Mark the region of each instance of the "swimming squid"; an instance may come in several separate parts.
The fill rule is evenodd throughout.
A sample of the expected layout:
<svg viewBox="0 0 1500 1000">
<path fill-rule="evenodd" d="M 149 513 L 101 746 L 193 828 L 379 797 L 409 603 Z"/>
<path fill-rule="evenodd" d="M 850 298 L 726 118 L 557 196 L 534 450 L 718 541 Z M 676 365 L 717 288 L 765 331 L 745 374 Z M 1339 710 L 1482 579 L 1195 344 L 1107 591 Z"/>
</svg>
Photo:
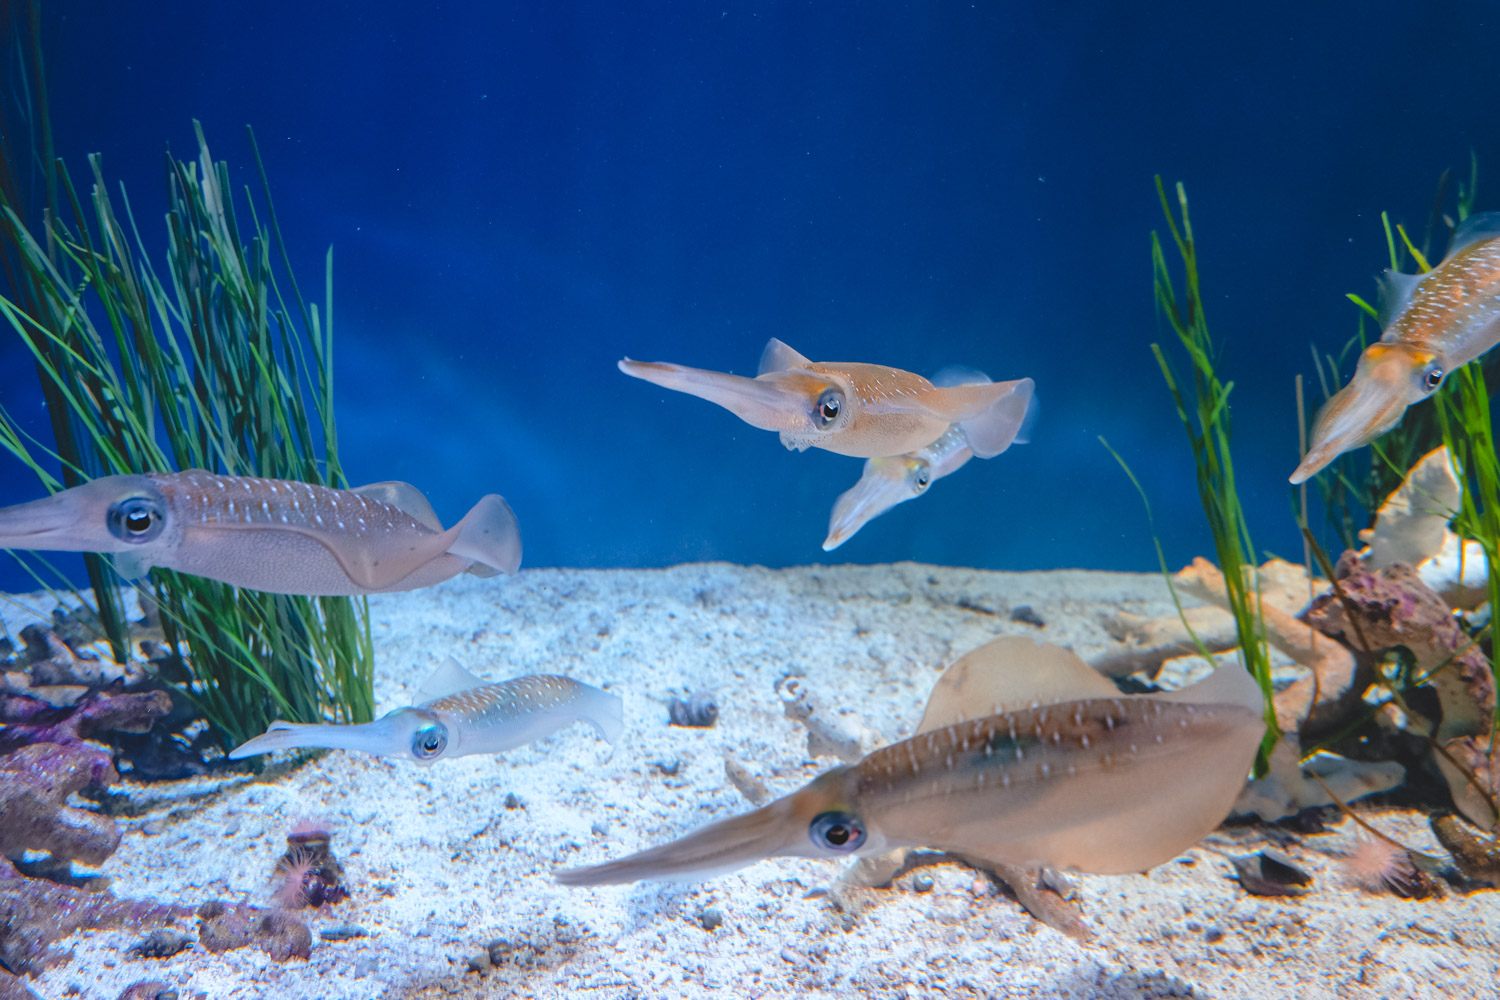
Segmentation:
<svg viewBox="0 0 1500 1000">
<path fill-rule="evenodd" d="M 753 378 L 659 362 L 619 361 L 620 371 L 665 388 L 694 395 L 726 408 L 753 427 L 778 432 L 783 445 L 798 452 L 814 446 L 842 455 L 865 458 L 899 456 L 933 444 L 954 423 L 962 427 L 976 456 L 988 458 L 1008 448 L 1021 425 L 1035 383 L 1029 378 L 1003 382 L 940 387 L 916 374 L 879 365 L 848 362 L 812 362 L 778 339 L 771 339 L 764 350 L 757 376 Z"/>
<path fill-rule="evenodd" d="M 341 725 L 274 722 L 266 732 L 229 751 L 228 758 L 239 759 L 280 750 L 303 748 L 355 750 L 380 756 L 403 757 L 425 764 L 445 758 L 479 754 L 496 754 L 537 740 L 579 720 L 590 724 L 601 737 L 613 745 L 623 727 L 622 703 L 619 697 L 568 677 L 553 675 L 528 675 L 497 683 L 485 682 L 450 660 L 423 685 L 423 701 L 416 706 L 399 708 L 370 723 Z"/>
<path fill-rule="evenodd" d="M 210 578 L 236 586 L 274 593 L 325 596 L 409 590 L 433 585 L 463 572 L 484 576 L 517 571 L 522 546 L 514 513 L 499 495 L 484 496 L 458 524 L 444 530 L 424 496 L 409 484 L 388 481 L 347 491 L 286 480 L 223 476 L 199 470 L 172 473 L 106 476 L 36 501 L 0 509 L 0 548 L 111 553 L 121 574 L 133 578 L 156 566 Z"/>
<path fill-rule="evenodd" d="M 954 423 L 934 442 L 917 451 L 899 456 L 867 459 L 860 479 L 837 499 L 831 514 L 828 533 L 822 546 L 824 551 L 831 551 L 844 543 L 870 521 L 897 505 L 922 495 L 934 482 L 955 472 L 975 456 L 962 427 Z M 940 373 L 933 380 L 937 386 L 987 383 L 989 378 L 979 373 Z M 1022 425 L 1011 443 L 1026 443 L 1027 429 L 1035 413 L 1034 396 L 1029 401 Z"/>
<path fill-rule="evenodd" d="M 1352 381 L 1327 401 L 1315 420 L 1308 451 L 1289 479 L 1294 485 L 1304 482 L 1341 454 L 1364 445 L 1396 426 L 1409 406 L 1434 394 L 1449 373 L 1490 350 L 1500 339 L 1500 212 L 1471 216 L 1455 230 L 1448 253 L 1438 267 L 1420 276 L 1387 271 L 1382 284 L 1383 336 L 1361 354 Z"/>
<path fill-rule="evenodd" d="M 678 840 L 615 861 L 558 872 L 558 881 L 575 887 L 649 880 L 699 880 L 773 857 L 831 858 L 880 854 L 900 847 L 927 847 L 994 864 L 1111 874 L 1139 872 L 1168 861 L 1209 833 L 1226 817 L 1246 780 L 1264 730 L 1261 693 L 1246 670 L 1223 666 L 1191 689 L 1128 696 L 1066 649 L 1008 636 L 963 656 L 938 680 L 916 735 L 876 751 L 852 766 L 835 767 L 800 790 L 752 812 L 705 827 Z"/>
<path fill-rule="evenodd" d="M 922 495 L 937 480 L 956 471 L 975 456 L 961 429 L 954 425 L 933 443 L 915 452 L 899 456 L 867 459 L 860 479 L 836 500 L 831 514 L 828 533 L 822 545 L 823 551 L 831 551 L 844 543 L 870 521 L 897 505 Z"/>
</svg>

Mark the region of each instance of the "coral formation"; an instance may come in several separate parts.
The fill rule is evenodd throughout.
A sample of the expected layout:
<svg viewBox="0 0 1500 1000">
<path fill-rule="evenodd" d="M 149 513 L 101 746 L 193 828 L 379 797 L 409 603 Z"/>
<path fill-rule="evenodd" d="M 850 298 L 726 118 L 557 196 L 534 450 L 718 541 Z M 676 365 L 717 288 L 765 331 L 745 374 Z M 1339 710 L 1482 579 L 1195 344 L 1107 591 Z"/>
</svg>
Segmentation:
<svg viewBox="0 0 1500 1000">
<path fill-rule="evenodd" d="M 1315 599 L 1304 615 L 1308 623 L 1344 643 L 1368 660 L 1394 649 L 1405 649 L 1411 658 L 1407 686 L 1430 688 L 1435 696 L 1436 708 L 1425 715 L 1404 712 L 1405 729 L 1432 742 L 1434 762 L 1446 781 L 1460 813 L 1483 829 L 1493 829 L 1500 817 L 1495 806 L 1500 779 L 1490 738 L 1496 695 L 1492 667 L 1475 640 L 1462 629 L 1448 605 L 1405 563 L 1375 569 L 1350 551 L 1342 556 L 1336 569 L 1337 589 Z M 1405 703 L 1422 712 L 1413 698 Z"/>
<path fill-rule="evenodd" d="M 6 819 L 0 826 L 0 856 L 17 857 L 29 850 L 45 851 L 58 861 L 76 860 L 96 866 L 109 857 L 117 847 L 121 836 L 111 818 L 70 806 L 68 797 L 87 787 L 104 787 L 117 778 L 109 759 L 88 749 L 38 743 L 0 757 L 0 814 Z"/>
</svg>

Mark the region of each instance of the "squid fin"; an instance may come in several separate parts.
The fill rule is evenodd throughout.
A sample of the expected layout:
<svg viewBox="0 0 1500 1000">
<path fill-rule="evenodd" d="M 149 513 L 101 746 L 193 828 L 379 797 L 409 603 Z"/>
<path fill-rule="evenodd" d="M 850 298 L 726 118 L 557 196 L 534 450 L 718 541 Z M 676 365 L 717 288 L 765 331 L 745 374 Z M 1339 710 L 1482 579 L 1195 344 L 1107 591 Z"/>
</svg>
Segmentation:
<svg viewBox="0 0 1500 1000">
<path fill-rule="evenodd" d="M 764 348 L 757 371 L 757 376 L 774 372 L 809 367 L 812 362 L 778 338 L 771 338 Z"/>
<path fill-rule="evenodd" d="M 424 704 L 476 687 L 489 683 L 466 669 L 456 658 L 450 656 L 419 686 L 417 698 L 419 704 Z"/>
<path fill-rule="evenodd" d="M 1069 650 L 1056 645 L 1039 643 L 1027 637 L 1009 636 L 997 638 L 963 656 L 946 670 L 933 688 L 917 731 L 922 732 L 997 714 L 1070 701 L 1122 696 L 1114 684 Z"/>
<path fill-rule="evenodd" d="M 476 565 L 469 570 L 476 575 L 516 572 L 521 562 L 522 546 L 518 525 L 514 513 L 503 498 L 495 494 L 489 494 L 480 500 L 451 531 L 456 534 L 447 551 L 452 555 L 472 561 Z"/>
<path fill-rule="evenodd" d="M 444 530 L 428 500 L 416 487 L 402 481 L 386 481 L 353 488 L 349 492 L 396 508 L 408 514 L 415 520 L 434 531 L 440 532 Z"/>
</svg>

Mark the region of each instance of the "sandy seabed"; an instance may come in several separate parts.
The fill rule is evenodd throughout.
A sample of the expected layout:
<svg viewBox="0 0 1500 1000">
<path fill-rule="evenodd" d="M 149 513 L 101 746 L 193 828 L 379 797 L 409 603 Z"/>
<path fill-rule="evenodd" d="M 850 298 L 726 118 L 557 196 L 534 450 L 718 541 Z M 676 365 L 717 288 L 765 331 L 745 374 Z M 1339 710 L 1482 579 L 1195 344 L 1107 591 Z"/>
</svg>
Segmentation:
<svg viewBox="0 0 1500 1000">
<path fill-rule="evenodd" d="M 42 997 L 109 998 L 137 980 L 161 979 L 186 997 L 234 998 L 819 996 L 966 997 L 1500 997 L 1500 891 L 1421 902 L 1368 894 L 1351 885 L 1338 863 L 1355 842 L 1353 823 L 1282 848 L 1315 876 L 1314 891 L 1300 898 L 1254 898 L 1232 880 L 1226 854 L 1250 852 L 1268 843 L 1259 827 L 1230 828 L 1147 875 L 1078 877 L 1078 904 L 1094 938 L 1081 944 L 1036 921 L 989 878 L 951 862 L 899 877 L 890 888 L 829 893 L 844 865 L 778 858 L 706 883 L 568 889 L 552 882 L 553 869 L 615 858 L 750 807 L 724 771 L 730 757 L 781 795 L 837 762 L 809 757 L 806 728 L 786 716 L 777 684 L 794 674 L 816 707 L 871 746 L 908 736 L 941 666 L 996 635 L 1023 634 L 1072 647 L 1087 659 L 1113 647 L 1103 623 L 1118 610 L 1164 615 L 1173 607 L 1159 575 L 1076 571 L 997 573 L 908 564 L 778 570 L 700 563 L 655 571 L 528 570 L 511 579 L 454 581 L 433 590 L 372 599 L 380 710 L 413 703 L 424 678 L 450 654 L 487 679 L 560 672 L 608 688 L 626 699 L 626 732 L 612 755 L 581 725 L 500 757 L 467 757 L 426 766 L 338 752 L 295 766 L 282 754 L 264 774 L 122 788 L 129 801 L 122 847 L 103 867 L 117 893 L 196 903 L 215 897 L 266 904 L 287 828 L 304 816 L 329 821 L 353 897 L 305 915 L 315 935 L 311 960 L 277 964 L 255 948 L 214 955 L 196 947 L 164 961 L 127 955 L 138 934 L 99 930 L 69 939 L 74 958 L 30 983 Z M 721 709 L 713 729 L 669 727 L 670 698 L 707 691 Z M 1436 846 L 1420 816 L 1375 810 L 1371 821 L 1420 849 Z M 319 930 L 358 924 L 369 936 L 326 942 Z M 490 949 L 498 960 L 480 973 L 469 964 Z M 1028 604 L 1045 626 L 1011 619 Z"/>
</svg>

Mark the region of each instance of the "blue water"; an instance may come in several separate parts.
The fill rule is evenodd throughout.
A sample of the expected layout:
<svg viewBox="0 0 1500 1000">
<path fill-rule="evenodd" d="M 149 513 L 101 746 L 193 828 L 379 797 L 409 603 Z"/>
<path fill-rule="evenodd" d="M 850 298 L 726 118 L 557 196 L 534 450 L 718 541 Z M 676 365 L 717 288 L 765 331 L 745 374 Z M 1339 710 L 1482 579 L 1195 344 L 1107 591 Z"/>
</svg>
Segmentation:
<svg viewBox="0 0 1500 1000">
<path fill-rule="evenodd" d="M 303 285 L 320 290 L 324 250 L 334 246 L 338 400 L 344 462 L 353 480 L 409 479 L 450 519 L 487 491 L 505 493 L 519 515 L 531 565 L 650 566 L 703 558 L 767 564 L 913 559 L 996 568 L 1153 568 L 1151 533 L 1135 491 L 1096 438 L 1105 434 L 1142 479 L 1170 562 L 1208 550 L 1187 447 L 1147 346 L 1169 334 L 1153 313 L 1147 235 L 1160 221 L 1152 174 L 1188 183 L 1222 371 L 1234 380 L 1235 462 L 1258 546 L 1300 552 L 1286 479 L 1297 458 L 1293 376 L 1311 373 L 1310 345 L 1334 350 L 1356 327 L 1345 291 L 1370 292 L 1384 256 L 1379 211 L 1422 227 L 1439 173 L 1477 154 L 1487 177 L 1500 165 L 1493 5 L 1476 3 L 1258 4 L 1248 10 L 1198 4 L 665 4 L 634 14 L 609 4 L 207 4 L 46 4 L 44 34 L 59 149 L 79 175 L 86 152 L 102 151 L 109 177 L 125 183 L 152 250 L 162 248 L 163 149 L 191 155 L 194 117 L 243 184 L 254 181 L 243 126 L 254 125 Z M 859 476 L 860 461 L 821 452 L 794 454 L 712 405 L 625 378 L 613 366 L 624 355 L 749 373 L 771 335 L 818 359 L 877 361 L 925 373 L 960 363 L 1002 378 L 1034 376 L 1043 410 L 1031 444 L 970 467 L 874 522 L 832 556 L 819 550 L 832 500 Z M 0 340 L 0 404 L 43 433 L 38 392 L 13 339 Z M 0 459 L 0 503 L 36 494 L 23 469 Z M 0 588 L 27 583 L 6 565 Z"/>
</svg>

